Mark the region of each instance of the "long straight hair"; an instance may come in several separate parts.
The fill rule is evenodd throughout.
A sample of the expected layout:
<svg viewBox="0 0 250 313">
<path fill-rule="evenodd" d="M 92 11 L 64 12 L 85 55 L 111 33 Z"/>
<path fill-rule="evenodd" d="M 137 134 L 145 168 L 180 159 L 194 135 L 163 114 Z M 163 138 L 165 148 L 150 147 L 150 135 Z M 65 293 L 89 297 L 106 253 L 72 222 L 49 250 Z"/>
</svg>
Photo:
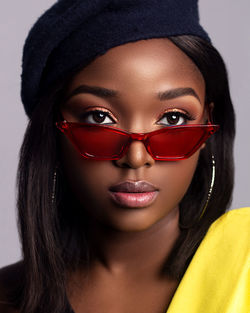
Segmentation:
<svg viewBox="0 0 250 313">
<path fill-rule="evenodd" d="M 66 292 L 66 284 L 69 273 L 75 270 L 82 263 L 88 265 L 90 261 L 88 241 L 80 224 L 77 208 L 77 204 L 63 175 L 63 171 L 58 170 L 58 174 L 54 200 L 52 200 L 54 173 L 60 158 L 55 121 L 56 108 L 62 98 L 65 82 L 60 81 L 40 100 L 32 115 L 25 134 L 21 150 L 17 181 L 18 189 L 18 224 L 19 234 L 22 246 L 22 265 L 24 278 L 22 282 L 22 287 L 17 288 L 20 292 L 12 292 L 13 303 L 23 313 L 63 313 L 68 307 Z M 206 104 L 214 102 L 213 122 L 220 125 L 220 130 L 208 140 L 205 148 L 201 151 L 197 167 L 193 179 L 187 192 L 180 204 L 180 217 L 181 233 L 164 267 L 165 274 L 180 281 L 192 258 L 210 225 L 230 207 L 233 185 L 233 145 L 235 130 L 235 118 L 229 91 L 227 73 L 223 60 L 215 48 L 204 40 L 191 36 L 179 36 L 168 38 L 187 55 L 191 58 L 200 70 L 204 78 L 206 86 Z M 203 216 L 199 218 L 206 202 L 212 174 L 212 166 L 211 161 L 212 153 L 215 157 L 216 163 L 216 175 L 213 193 Z"/>
</svg>

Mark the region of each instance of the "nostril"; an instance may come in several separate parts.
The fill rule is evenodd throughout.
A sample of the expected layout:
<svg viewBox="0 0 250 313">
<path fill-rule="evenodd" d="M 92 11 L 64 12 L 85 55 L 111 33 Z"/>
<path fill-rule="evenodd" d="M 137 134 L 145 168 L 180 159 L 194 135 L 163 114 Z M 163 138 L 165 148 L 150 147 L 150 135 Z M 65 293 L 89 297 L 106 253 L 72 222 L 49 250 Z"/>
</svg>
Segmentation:
<svg viewBox="0 0 250 313">
<path fill-rule="evenodd" d="M 124 162 L 121 164 L 122 169 L 123 168 L 131 168 L 131 167 L 128 163 Z"/>
</svg>

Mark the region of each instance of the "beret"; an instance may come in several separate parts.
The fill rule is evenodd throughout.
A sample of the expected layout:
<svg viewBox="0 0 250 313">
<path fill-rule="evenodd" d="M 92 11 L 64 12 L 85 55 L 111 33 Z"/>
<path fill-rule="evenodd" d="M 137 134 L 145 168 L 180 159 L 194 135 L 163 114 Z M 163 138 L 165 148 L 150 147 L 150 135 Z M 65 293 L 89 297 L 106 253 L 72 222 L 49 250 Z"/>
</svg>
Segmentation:
<svg viewBox="0 0 250 313">
<path fill-rule="evenodd" d="M 89 64 L 94 58 L 103 54 L 111 48 L 119 45 L 144 39 L 159 38 L 181 35 L 194 35 L 202 38 L 210 42 L 209 36 L 199 23 L 198 0 L 80 0 L 59 0 L 38 19 L 31 29 L 25 42 L 23 52 L 21 83 L 21 96 L 26 114 L 30 117 L 41 96 L 45 93 L 47 89 L 59 80 Z"/>
</svg>

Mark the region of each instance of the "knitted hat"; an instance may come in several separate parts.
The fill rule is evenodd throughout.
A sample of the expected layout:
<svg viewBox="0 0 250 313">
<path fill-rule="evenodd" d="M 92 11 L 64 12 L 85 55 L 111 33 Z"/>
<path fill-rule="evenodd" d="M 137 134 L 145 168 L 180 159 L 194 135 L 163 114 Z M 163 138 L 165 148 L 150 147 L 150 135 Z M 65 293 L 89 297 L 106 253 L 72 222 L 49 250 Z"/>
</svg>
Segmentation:
<svg viewBox="0 0 250 313">
<path fill-rule="evenodd" d="M 59 0 L 41 16 L 32 28 L 26 40 L 23 53 L 22 76 L 22 84 L 21 95 L 26 114 L 30 116 L 39 99 L 51 85 L 73 72 L 84 67 L 96 57 L 103 54 L 113 47 L 142 39 L 161 38 L 178 35 L 194 35 L 210 41 L 208 36 L 199 23 L 198 6 L 198 0 L 73 0 Z"/>
</svg>

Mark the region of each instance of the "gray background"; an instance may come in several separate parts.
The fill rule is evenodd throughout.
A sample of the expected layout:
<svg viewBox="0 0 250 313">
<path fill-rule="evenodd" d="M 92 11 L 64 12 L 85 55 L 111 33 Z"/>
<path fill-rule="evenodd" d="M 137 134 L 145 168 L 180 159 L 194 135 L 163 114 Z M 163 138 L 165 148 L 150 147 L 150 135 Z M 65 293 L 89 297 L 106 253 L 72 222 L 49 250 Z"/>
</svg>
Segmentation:
<svg viewBox="0 0 250 313">
<path fill-rule="evenodd" d="M 20 100 L 20 80 L 22 47 L 28 31 L 38 16 L 56 1 L 50 0 L 36 1 L 32 0 L 1 1 L 0 6 L 0 84 L 1 88 L 0 99 L 0 132 L 1 152 L 0 173 L 1 177 L 0 184 L 0 267 L 17 261 L 21 256 L 16 224 L 15 207 L 16 196 L 15 181 L 19 150 L 27 122 Z M 232 98 L 236 109 L 237 125 L 237 134 L 235 147 L 236 177 L 232 209 L 250 205 L 250 181 L 249 177 L 250 169 L 250 91 L 250 0 L 200 0 L 200 9 L 201 23 L 209 33 L 214 44 L 223 56 L 228 68 Z"/>
</svg>

